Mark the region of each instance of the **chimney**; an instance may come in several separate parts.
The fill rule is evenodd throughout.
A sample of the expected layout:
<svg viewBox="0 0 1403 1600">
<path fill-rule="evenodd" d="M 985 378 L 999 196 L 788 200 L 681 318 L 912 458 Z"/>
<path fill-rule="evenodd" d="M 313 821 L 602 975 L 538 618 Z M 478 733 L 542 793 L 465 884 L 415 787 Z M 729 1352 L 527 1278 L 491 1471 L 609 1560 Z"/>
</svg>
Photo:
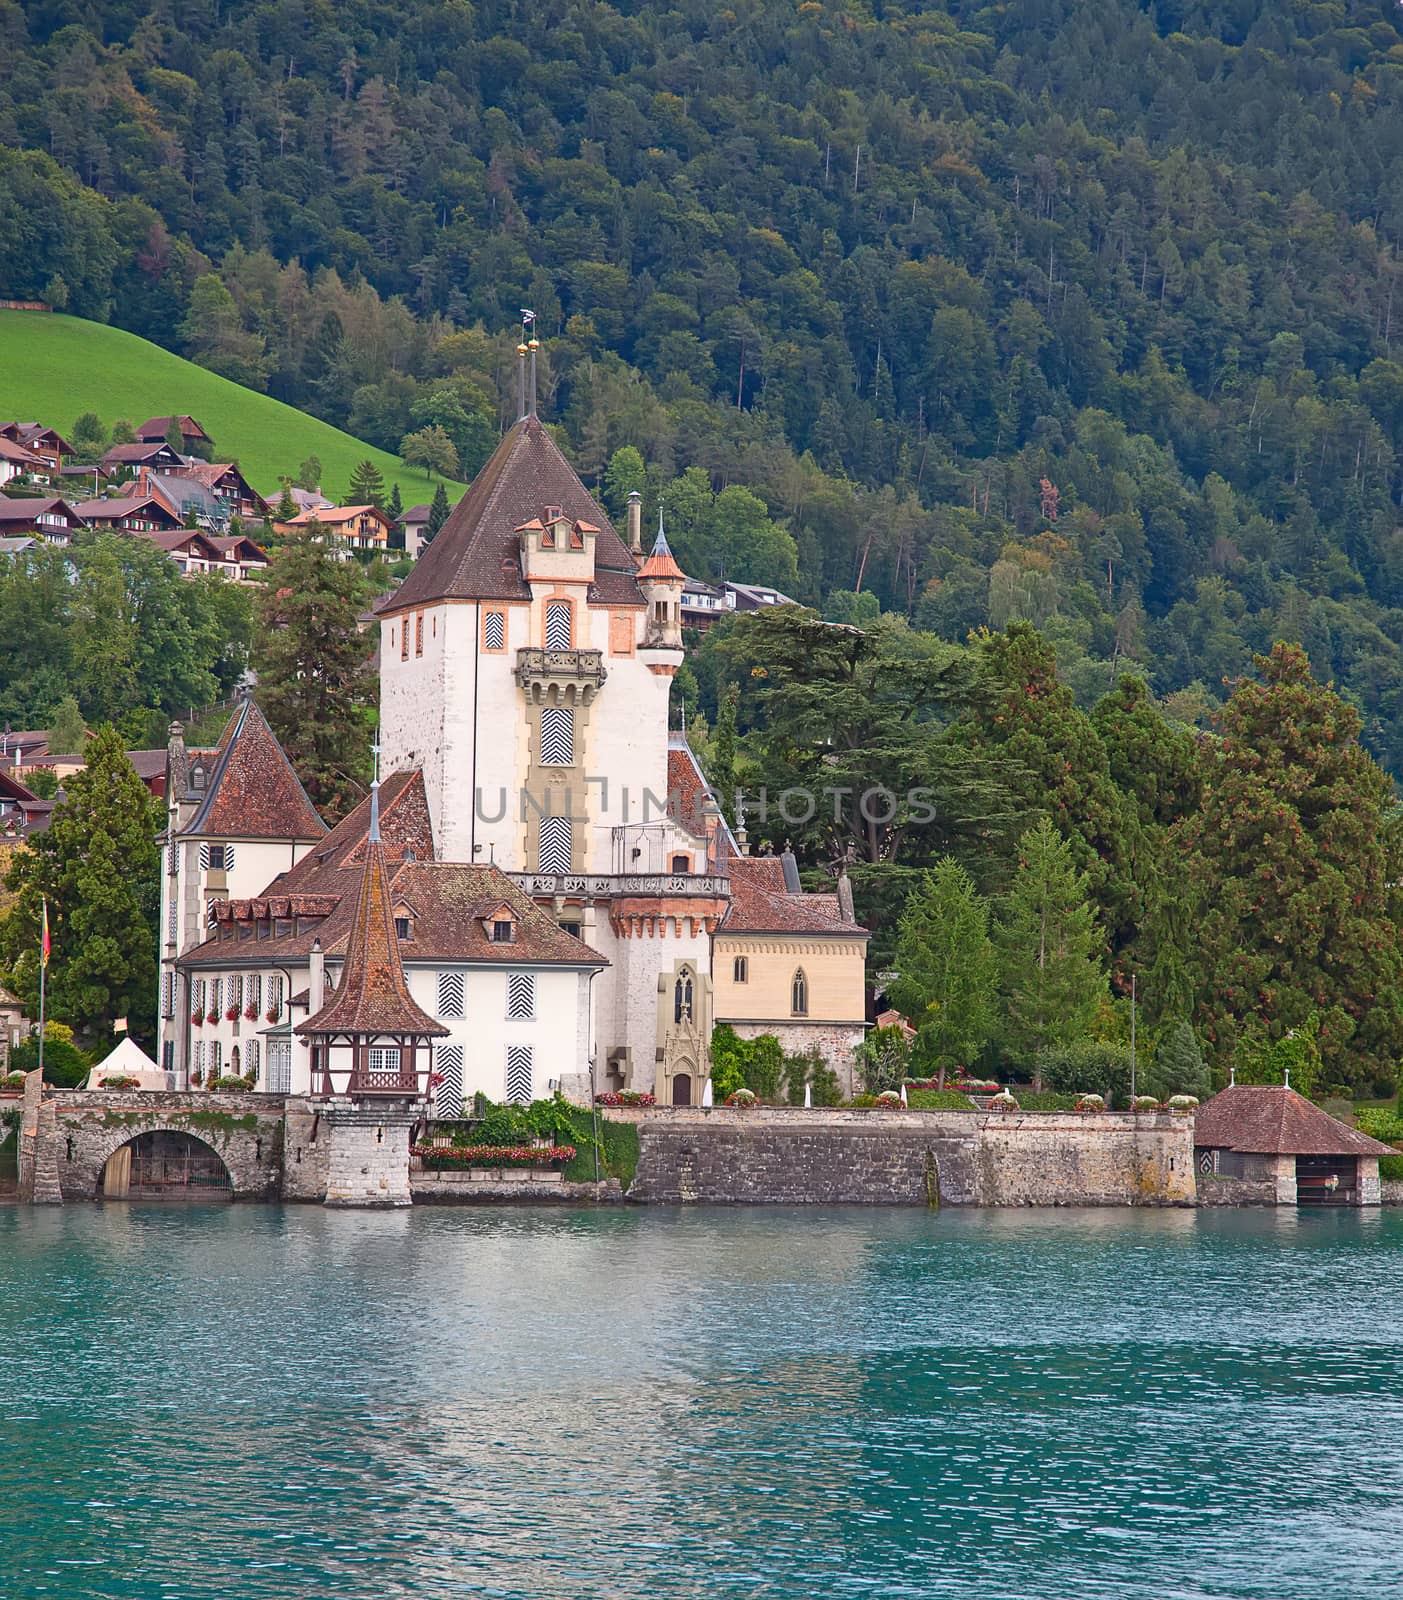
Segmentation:
<svg viewBox="0 0 1403 1600">
<path fill-rule="evenodd" d="M 641 530 L 642 508 L 642 497 L 640 491 L 634 490 L 628 495 L 627 512 L 627 520 L 628 542 L 630 551 L 638 556 L 642 556 Z"/>
<path fill-rule="evenodd" d="M 309 958 L 308 1018 L 315 1018 L 323 1008 L 325 993 L 325 961 L 319 937 L 314 939 Z"/>
<path fill-rule="evenodd" d="M 787 842 L 781 857 L 782 872 L 786 893 L 797 895 L 802 893 L 802 887 L 799 876 L 796 858 L 790 846 Z"/>
<path fill-rule="evenodd" d="M 170 722 L 168 730 L 167 770 L 166 795 L 171 803 L 177 803 L 185 797 L 188 778 L 187 768 L 188 758 L 183 736 L 183 724 L 177 720 Z"/>
</svg>

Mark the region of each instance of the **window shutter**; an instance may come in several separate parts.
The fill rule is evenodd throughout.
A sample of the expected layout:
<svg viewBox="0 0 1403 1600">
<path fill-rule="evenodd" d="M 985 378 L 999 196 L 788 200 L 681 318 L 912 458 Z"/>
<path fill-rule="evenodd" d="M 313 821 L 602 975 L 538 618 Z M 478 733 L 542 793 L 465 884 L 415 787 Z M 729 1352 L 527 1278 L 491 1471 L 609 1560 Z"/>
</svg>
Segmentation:
<svg viewBox="0 0 1403 1600">
<path fill-rule="evenodd" d="M 245 1050 L 245 1064 L 246 1074 L 256 1082 L 259 1074 L 260 1064 L 260 1044 L 258 1040 L 252 1039 L 247 1042 Z"/>
<path fill-rule="evenodd" d="M 533 1019 L 535 1015 L 535 983 L 534 974 L 515 972 L 508 975 L 508 998 L 507 1015 L 509 1019 Z"/>
<path fill-rule="evenodd" d="M 438 1087 L 435 1094 L 435 1108 L 438 1116 L 449 1119 L 459 1117 L 463 1109 L 463 1073 L 464 1053 L 463 1046 L 441 1046 L 436 1053 L 437 1071 L 441 1074 L 443 1081 Z"/>
<path fill-rule="evenodd" d="M 512 1046 L 507 1048 L 506 1079 L 506 1099 L 509 1104 L 527 1105 L 532 1101 L 533 1072 L 533 1052 L 530 1047 Z"/>
<path fill-rule="evenodd" d="M 568 766 L 574 763 L 574 724 L 573 707 L 547 706 L 542 708 L 540 741 L 541 749 L 541 761 L 543 765 Z"/>
<path fill-rule="evenodd" d="M 168 941 L 173 943 L 177 941 L 179 924 L 178 911 L 178 900 L 173 897 L 168 900 Z"/>
<path fill-rule="evenodd" d="M 567 874 L 571 868 L 572 842 L 572 820 L 565 817 L 549 816 L 541 818 L 539 832 L 538 871 L 544 874 Z"/>
<path fill-rule="evenodd" d="M 438 1014 L 440 1019 L 452 1019 L 461 1018 L 464 1013 L 464 984 L 463 975 L 458 972 L 440 972 L 438 979 Z"/>
<path fill-rule="evenodd" d="M 224 864 L 226 871 L 232 871 L 235 864 L 235 853 L 234 846 L 226 844 L 224 847 Z"/>
<path fill-rule="evenodd" d="M 547 649 L 569 649 L 571 645 L 571 608 L 567 602 L 549 602 L 546 607 L 545 628 L 545 643 Z"/>
<path fill-rule="evenodd" d="M 210 847 L 206 844 L 199 845 L 199 863 L 201 871 L 208 871 L 210 868 Z"/>
<path fill-rule="evenodd" d="M 488 611 L 484 618 L 484 647 L 491 651 L 502 651 L 505 646 L 505 614 L 500 611 Z"/>
</svg>

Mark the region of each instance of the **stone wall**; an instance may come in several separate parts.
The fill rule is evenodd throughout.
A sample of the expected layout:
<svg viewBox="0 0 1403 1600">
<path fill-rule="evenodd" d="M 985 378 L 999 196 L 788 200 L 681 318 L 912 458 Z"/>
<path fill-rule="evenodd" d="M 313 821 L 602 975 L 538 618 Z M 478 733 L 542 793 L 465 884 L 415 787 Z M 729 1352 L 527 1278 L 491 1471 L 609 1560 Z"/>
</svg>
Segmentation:
<svg viewBox="0 0 1403 1600">
<path fill-rule="evenodd" d="M 1214 1174 L 1199 1174 L 1196 1181 L 1197 1201 L 1200 1206 L 1274 1206 L 1279 1204 L 1275 1179 L 1244 1179 Z"/>
<path fill-rule="evenodd" d="M 284 1121 L 284 1155 L 282 1199 L 292 1202 L 323 1203 L 327 1192 L 329 1135 L 324 1117 L 309 1102 L 291 1099 L 287 1102 Z"/>
<path fill-rule="evenodd" d="M 926 1204 L 935 1189 L 944 1203 L 971 1205 L 1193 1205 L 1192 1120 L 1168 1115 L 989 1114 L 980 1112 L 904 1112 L 755 1108 L 750 1111 L 659 1109 L 637 1115 L 641 1161 L 628 1198 L 657 1203 Z"/>
<path fill-rule="evenodd" d="M 55 1161 L 64 1201 L 96 1200 L 105 1163 L 116 1150 L 142 1133 L 163 1130 L 188 1133 L 212 1147 L 230 1172 L 235 1199 L 271 1200 L 280 1197 L 283 1171 L 283 1099 L 279 1096 L 244 1094 L 121 1093 L 110 1091 L 54 1093 L 44 1100 L 44 1109 L 53 1111 L 51 1130 L 41 1124 L 40 1133 Z"/>
</svg>

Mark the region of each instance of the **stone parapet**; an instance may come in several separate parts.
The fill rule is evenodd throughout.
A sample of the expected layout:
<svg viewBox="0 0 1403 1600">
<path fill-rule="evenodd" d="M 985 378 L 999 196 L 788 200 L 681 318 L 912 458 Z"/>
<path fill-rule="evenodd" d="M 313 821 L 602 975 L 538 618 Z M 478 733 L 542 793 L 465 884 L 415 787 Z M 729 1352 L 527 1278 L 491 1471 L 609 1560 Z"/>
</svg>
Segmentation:
<svg viewBox="0 0 1403 1600">
<path fill-rule="evenodd" d="M 1274 1206 L 1278 1204 L 1276 1179 L 1243 1179 L 1212 1174 L 1198 1174 L 1196 1181 L 1197 1203 L 1205 1207 L 1223 1206 L 1227 1207 Z"/>
<path fill-rule="evenodd" d="M 463 1174 L 417 1172 L 411 1173 L 411 1189 L 414 1204 L 464 1205 L 515 1202 L 567 1203 L 586 1202 L 619 1203 L 623 1198 L 619 1179 L 611 1178 L 598 1182 L 567 1182 L 557 1176 L 543 1182 L 528 1171 L 507 1181 L 475 1177 L 469 1182 L 458 1181 Z"/>
</svg>

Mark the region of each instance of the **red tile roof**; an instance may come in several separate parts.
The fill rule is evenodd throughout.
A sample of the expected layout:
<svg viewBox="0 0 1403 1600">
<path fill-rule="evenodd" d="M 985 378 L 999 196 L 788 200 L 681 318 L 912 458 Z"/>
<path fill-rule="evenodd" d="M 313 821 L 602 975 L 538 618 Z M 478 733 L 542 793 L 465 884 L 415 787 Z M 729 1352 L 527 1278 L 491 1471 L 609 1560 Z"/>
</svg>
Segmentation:
<svg viewBox="0 0 1403 1600">
<path fill-rule="evenodd" d="M 143 463 L 165 452 L 168 456 L 173 453 L 163 440 L 151 442 L 136 442 L 111 446 L 102 457 L 102 464 Z"/>
<path fill-rule="evenodd" d="M 1292 1089 L 1281 1086 L 1232 1085 L 1205 1103 L 1196 1113 L 1194 1136 L 1195 1146 L 1261 1154 L 1371 1156 L 1397 1153 L 1390 1147 L 1333 1118 Z"/>
<path fill-rule="evenodd" d="M 392 609 L 420 606 L 444 599 L 531 599 L 521 572 L 516 530 L 549 507 L 558 507 L 570 521 L 591 523 L 599 529 L 595 544 L 595 577 L 587 596 L 594 603 L 641 606 L 646 603 L 637 583 L 636 562 L 537 417 L 520 419 L 507 433 L 392 600 Z"/>
<path fill-rule="evenodd" d="M 638 571 L 639 580 L 647 579 L 661 581 L 686 582 L 686 576 L 673 556 L 660 524 L 653 550 Z"/>
<path fill-rule="evenodd" d="M 254 701 L 246 700 L 228 723 L 215 754 L 215 763 L 203 802 L 184 831 L 188 834 L 238 839 L 320 840 L 327 831 L 275 736 Z"/>
<path fill-rule="evenodd" d="M 735 857 L 729 862 L 732 903 L 721 929 L 725 933 L 786 932 L 804 934 L 865 935 L 866 929 L 843 919 L 837 894 L 792 892 L 786 887 L 781 857 Z"/>
<path fill-rule="evenodd" d="M 174 417 L 159 417 L 147 419 L 136 431 L 137 440 L 147 441 L 151 440 L 164 441 L 171 428 L 173 422 L 179 424 L 182 438 L 206 439 L 209 437 L 195 419 L 187 415 Z"/>
<path fill-rule="evenodd" d="M 100 498 L 78 502 L 73 508 L 77 515 L 89 523 L 116 521 L 131 515 L 146 513 L 162 523 L 169 531 L 180 527 L 179 519 L 163 501 L 150 494 L 120 498 Z"/>
<path fill-rule="evenodd" d="M 671 734 L 667 756 L 667 788 L 669 813 L 673 820 L 697 838 L 706 838 L 706 807 L 712 796 L 712 792 L 684 736 Z M 738 847 L 722 815 L 718 822 L 733 853 Z"/>
</svg>

